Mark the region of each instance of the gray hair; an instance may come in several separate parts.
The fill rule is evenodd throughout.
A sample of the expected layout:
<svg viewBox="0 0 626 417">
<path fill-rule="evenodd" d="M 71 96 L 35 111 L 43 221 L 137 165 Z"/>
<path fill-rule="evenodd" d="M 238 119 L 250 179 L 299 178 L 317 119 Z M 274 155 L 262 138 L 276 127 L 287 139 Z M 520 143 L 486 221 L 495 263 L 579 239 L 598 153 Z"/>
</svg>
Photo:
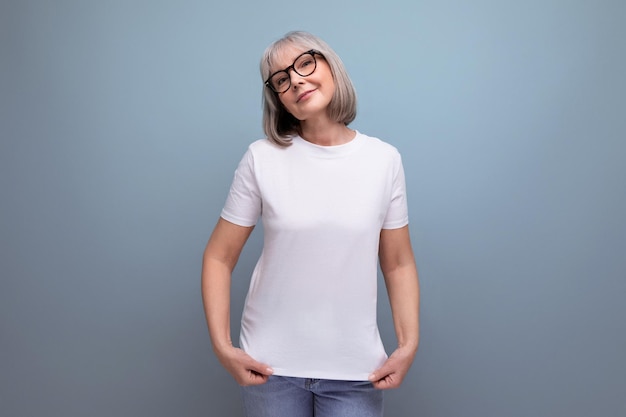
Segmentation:
<svg viewBox="0 0 626 417">
<path fill-rule="evenodd" d="M 294 31 L 288 33 L 280 39 L 271 44 L 265 51 L 260 63 L 261 80 L 265 81 L 270 75 L 270 68 L 281 51 L 288 45 L 301 47 L 304 51 L 314 49 L 320 52 L 329 65 L 335 84 L 335 91 L 328 108 L 328 114 L 331 120 L 347 125 L 356 118 L 356 93 L 342 61 L 329 45 L 319 38 L 309 33 L 301 31 Z M 263 84 L 263 128 L 268 140 L 280 146 L 291 146 L 291 138 L 299 133 L 300 121 L 288 112 L 279 100 L 278 95 Z"/>
</svg>

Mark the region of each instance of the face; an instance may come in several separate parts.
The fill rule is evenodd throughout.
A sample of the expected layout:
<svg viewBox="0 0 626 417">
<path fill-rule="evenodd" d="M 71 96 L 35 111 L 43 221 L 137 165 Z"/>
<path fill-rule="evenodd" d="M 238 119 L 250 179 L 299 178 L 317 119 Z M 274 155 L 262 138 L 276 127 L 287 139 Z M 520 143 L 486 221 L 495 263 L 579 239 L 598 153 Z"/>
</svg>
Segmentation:
<svg viewBox="0 0 626 417">
<path fill-rule="evenodd" d="M 315 58 L 317 65 L 313 73 L 304 77 L 299 75 L 293 70 L 289 71 L 291 85 L 289 89 L 282 93 L 278 93 L 278 98 L 288 112 L 292 114 L 297 120 L 304 121 L 319 117 L 326 117 L 327 108 L 332 98 L 335 91 L 335 85 L 329 65 L 323 57 L 316 54 Z M 295 59 L 309 49 L 302 49 L 294 46 L 290 46 L 284 49 L 284 50 L 271 68 L 271 73 L 281 70 L 293 64 Z"/>
</svg>

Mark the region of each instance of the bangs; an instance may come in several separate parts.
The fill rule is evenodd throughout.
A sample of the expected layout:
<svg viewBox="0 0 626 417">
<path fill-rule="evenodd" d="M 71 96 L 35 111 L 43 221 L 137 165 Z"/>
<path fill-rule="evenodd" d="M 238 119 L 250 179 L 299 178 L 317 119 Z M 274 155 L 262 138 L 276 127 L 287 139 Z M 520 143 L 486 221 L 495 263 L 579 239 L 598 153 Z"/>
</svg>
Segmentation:
<svg viewBox="0 0 626 417">
<path fill-rule="evenodd" d="M 308 45 L 304 42 L 298 39 L 281 39 L 267 49 L 265 56 L 264 68 L 262 68 L 263 74 L 263 81 L 265 81 L 272 73 L 281 69 L 277 67 L 277 63 L 290 47 L 302 49 L 304 52 L 313 49 L 319 50 L 319 47 L 314 45 Z"/>
</svg>

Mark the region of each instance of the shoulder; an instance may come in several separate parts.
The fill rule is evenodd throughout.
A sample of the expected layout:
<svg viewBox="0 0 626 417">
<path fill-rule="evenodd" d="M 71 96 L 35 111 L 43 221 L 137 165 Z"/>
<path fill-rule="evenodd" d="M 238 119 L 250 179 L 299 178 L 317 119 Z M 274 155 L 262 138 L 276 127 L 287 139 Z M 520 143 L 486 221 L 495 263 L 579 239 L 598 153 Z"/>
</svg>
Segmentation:
<svg viewBox="0 0 626 417">
<path fill-rule="evenodd" d="M 254 159 L 268 155 L 279 153 L 283 148 L 270 142 L 267 138 L 256 140 L 249 144 L 244 154 L 243 159 Z"/>
<path fill-rule="evenodd" d="M 271 167 L 285 159 L 286 151 L 289 147 L 282 147 L 271 142 L 267 139 L 259 139 L 249 144 L 247 149 L 241 159 L 239 165 L 240 168 L 245 167 L 245 169 L 252 171 L 256 171 L 264 167 Z"/>
<path fill-rule="evenodd" d="M 376 137 L 370 136 L 364 134 L 359 132 L 362 137 L 363 142 L 364 146 L 371 154 L 376 155 L 380 158 L 387 158 L 393 160 L 400 160 L 401 156 L 399 150 L 394 146 L 389 143 L 382 140 Z"/>
<path fill-rule="evenodd" d="M 255 153 L 277 152 L 286 148 L 282 147 L 271 142 L 266 138 L 253 141 L 248 147 L 248 151 Z"/>
<path fill-rule="evenodd" d="M 249 158 L 255 160 L 261 160 L 275 158 L 279 157 L 281 155 L 285 154 L 285 151 L 292 147 L 284 147 L 274 144 L 265 138 L 254 141 L 250 144 L 246 152 L 245 158 Z"/>
</svg>

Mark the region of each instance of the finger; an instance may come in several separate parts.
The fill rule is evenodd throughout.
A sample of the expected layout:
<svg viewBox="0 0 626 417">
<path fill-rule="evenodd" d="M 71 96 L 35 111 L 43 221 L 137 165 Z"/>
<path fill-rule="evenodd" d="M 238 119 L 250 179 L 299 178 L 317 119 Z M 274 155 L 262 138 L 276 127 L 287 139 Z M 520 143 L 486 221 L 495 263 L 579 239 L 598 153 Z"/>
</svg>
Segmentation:
<svg viewBox="0 0 626 417">
<path fill-rule="evenodd" d="M 398 387 L 400 384 L 402 379 L 398 372 L 398 369 L 394 366 L 394 362 L 389 360 L 384 363 L 382 367 L 373 372 L 369 377 L 369 381 L 372 383 L 375 388 L 380 389 L 389 389 Z"/>
<path fill-rule="evenodd" d="M 251 359 L 250 363 L 248 363 L 246 367 L 248 370 L 260 375 L 267 376 L 272 375 L 274 371 L 273 370 L 269 365 L 260 362 L 254 361 L 256 360 Z"/>
<path fill-rule="evenodd" d="M 373 372 L 368 378 L 370 382 L 380 381 L 395 371 L 393 367 L 389 364 L 389 361 L 386 361 L 381 367 Z"/>
<path fill-rule="evenodd" d="M 372 385 L 377 389 L 381 389 L 381 390 L 397 388 L 400 384 L 400 380 L 399 379 L 395 377 L 395 374 L 391 374 L 386 376 L 385 377 L 375 381 L 372 381 Z"/>
<path fill-rule="evenodd" d="M 251 370 L 249 370 L 246 374 L 245 379 L 241 385 L 245 385 L 249 386 L 254 385 L 258 385 L 263 384 L 267 382 L 269 378 L 269 375 L 267 375 L 261 374 Z"/>
</svg>

